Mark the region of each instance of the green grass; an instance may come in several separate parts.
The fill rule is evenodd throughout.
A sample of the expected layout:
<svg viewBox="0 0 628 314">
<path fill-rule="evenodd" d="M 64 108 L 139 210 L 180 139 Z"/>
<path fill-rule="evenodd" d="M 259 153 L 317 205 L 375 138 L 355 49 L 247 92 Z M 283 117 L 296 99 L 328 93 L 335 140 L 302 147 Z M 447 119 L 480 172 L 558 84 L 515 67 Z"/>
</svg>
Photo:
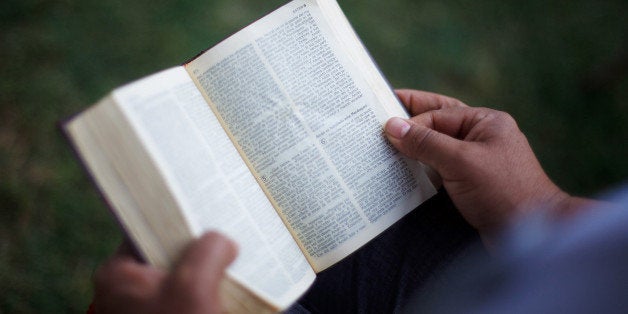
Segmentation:
<svg viewBox="0 0 628 314">
<path fill-rule="evenodd" d="M 4 0 L 0 5 L 0 312 L 83 312 L 91 297 L 91 274 L 121 239 L 120 232 L 70 152 L 55 125 L 59 120 L 86 107 L 117 86 L 134 79 L 182 62 L 284 2 L 250 0 L 184 1 Z M 471 105 L 491 107 L 508 111 L 517 119 L 550 176 L 570 193 L 589 195 L 608 188 L 628 177 L 628 107 L 628 4 L 624 1 L 481 1 L 341 0 L 340 4 L 377 61 L 394 86 L 425 89 L 457 97 Z"/>
</svg>

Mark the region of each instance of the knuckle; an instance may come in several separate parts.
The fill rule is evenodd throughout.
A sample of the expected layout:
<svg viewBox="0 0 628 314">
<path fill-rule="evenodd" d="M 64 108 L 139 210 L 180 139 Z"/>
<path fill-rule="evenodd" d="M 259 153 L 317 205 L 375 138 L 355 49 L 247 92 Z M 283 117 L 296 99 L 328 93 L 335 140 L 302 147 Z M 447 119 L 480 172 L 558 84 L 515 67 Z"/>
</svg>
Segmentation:
<svg viewBox="0 0 628 314">
<path fill-rule="evenodd" d="M 496 111 L 497 116 L 499 120 L 500 121 L 505 124 L 508 125 L 516 125 L 516 123 L 514 119 L 509 113 L 502 111 Z"/>
<path fill-rule="evenodd" d="M 491 117 L 495 124 L 499 125 L 499 126 L 511 128 L 516 127 L 516 124 L 517 125 L 515 120 L 509 113 L 502 111 L 491 109 L 485 109 L 488 111 L 488 115 Z"/>
<path fill-rule="evenodd" d="M 482 121 L 487 124 L 489 128 L 500 133 L 507 132 L 514 130 L 518 130 L 518 126 L 515 120 L 509 113 L 502 111 L 492 109 L 488 108 L 478 108 L 478 113 L 476 116 L 477 121 Z"/>
<path fill-rule="evenodd" d="M 456 98 L 450 97 L 448 97 L 448 99 L 450 107 L 468 107 L 465 103 Z"/>
<path fill-rule="evenodd" d="M 432 139 L 434 135 L 434 131 L 426 128 L 422 128 L 412 127 L 410 131 L 411 144 L 410 151 L 412 157 L 416 157 L 424 155 L 426 151 L 426 147 L 428 142 Z"/>
</svg>

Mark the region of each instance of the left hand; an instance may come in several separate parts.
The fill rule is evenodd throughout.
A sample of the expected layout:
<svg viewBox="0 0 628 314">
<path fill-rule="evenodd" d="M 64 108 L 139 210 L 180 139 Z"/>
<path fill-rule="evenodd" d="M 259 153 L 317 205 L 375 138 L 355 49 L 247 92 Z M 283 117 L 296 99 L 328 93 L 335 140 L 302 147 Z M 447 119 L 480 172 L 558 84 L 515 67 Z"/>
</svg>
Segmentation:
<svg viewBox="0 0 628 314">
<path fill-rule="evenodd" d="M 219 313 L 223 311 L 219 296 L 219 287 L 226 268 L 236 258 L 237 250 L 235 244 L 222 235 L 213 232 L 209 232 L 189 245 L 178 262 L 170 273 L 164 271 L 139 262 L 130 254 L 122 248 L 102 266 L 98 270 L 95 275 L 95 295 L 93 304 L 95 313 Z"/>
</svg>

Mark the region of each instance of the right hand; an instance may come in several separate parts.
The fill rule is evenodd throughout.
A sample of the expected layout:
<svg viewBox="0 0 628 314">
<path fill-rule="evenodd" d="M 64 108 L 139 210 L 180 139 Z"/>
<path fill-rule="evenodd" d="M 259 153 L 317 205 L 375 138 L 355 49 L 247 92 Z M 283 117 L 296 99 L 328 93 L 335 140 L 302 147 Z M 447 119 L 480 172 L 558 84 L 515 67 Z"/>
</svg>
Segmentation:
<svg viewBox="0 0 628 314">
<path fill-rule="evenodd" d="M 552 182 L 542 169 L 525 137 L 519 129 L 514 119 L 506 113 L 486 108 L 472 108 L 455 99 L 440 95 L 412 90 L 398 90 L 397 95 L 412 114 L 412 119 L 392 118 L 387 123 L 385 129 L 388 138 L 394 146 L 404 154 L 430 166 L 438 172 L 443 180 L 443 184 L 455 205 L 468 222 L 477 229 L 482 237 L 490 242 L 491 237 L 524 211 L 541 206 L 545 208 L 559 208 L 571 198 Z"/>
</svg>

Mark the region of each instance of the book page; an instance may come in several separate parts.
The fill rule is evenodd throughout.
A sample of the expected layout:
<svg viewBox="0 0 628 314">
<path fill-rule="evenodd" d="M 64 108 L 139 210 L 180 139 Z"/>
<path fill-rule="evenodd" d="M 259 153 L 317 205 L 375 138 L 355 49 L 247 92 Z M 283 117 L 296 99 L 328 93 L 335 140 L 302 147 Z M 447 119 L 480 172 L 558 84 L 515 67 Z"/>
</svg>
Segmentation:
<svg viewBox="0 0 628 314">
<path fill-rule="evenodd" d="M 363 72 L 364 58 L 356 59 L 346 49 L 363 49 L 361 45 L 345 46 L 333 35 L 340 30 L 330 28 L 316 1 L 298 0 L 288 4 L 222 42 L 188 64 L 187 69 L 222 122 L 285 221 L 316 271 L 326 268 L 357 249 L 436 192 L 420 163 L 402 158 L 383 136 L 383 125 L 392 115 L 405 114 L 394 95 L 385 104 L 379 99 L 371 82 L 377 81 L 379 86 L 388 86 L 379 73 Z M 346 32 L 353 32 L 347 24 L 343 24 Z M 320 0 L 328 4 L 334 0 Z M 387 88 L 388 96 L 394 94 Z"/>
<path fill-rule="evenodd" d="M 114 96 L 155 160 L 174 193 L 194 234 L 199 235 L 208 230 L 218 230 L 236 241 L 239 247 L 238 259 L 227 269 L 230 276 L 265 299 L 282 309 L 295 301 L 313 281 L 314 273 L 264 193 L 259 186 L 185 70 L 178 66 L 116 90 Z"/>
</svg>

